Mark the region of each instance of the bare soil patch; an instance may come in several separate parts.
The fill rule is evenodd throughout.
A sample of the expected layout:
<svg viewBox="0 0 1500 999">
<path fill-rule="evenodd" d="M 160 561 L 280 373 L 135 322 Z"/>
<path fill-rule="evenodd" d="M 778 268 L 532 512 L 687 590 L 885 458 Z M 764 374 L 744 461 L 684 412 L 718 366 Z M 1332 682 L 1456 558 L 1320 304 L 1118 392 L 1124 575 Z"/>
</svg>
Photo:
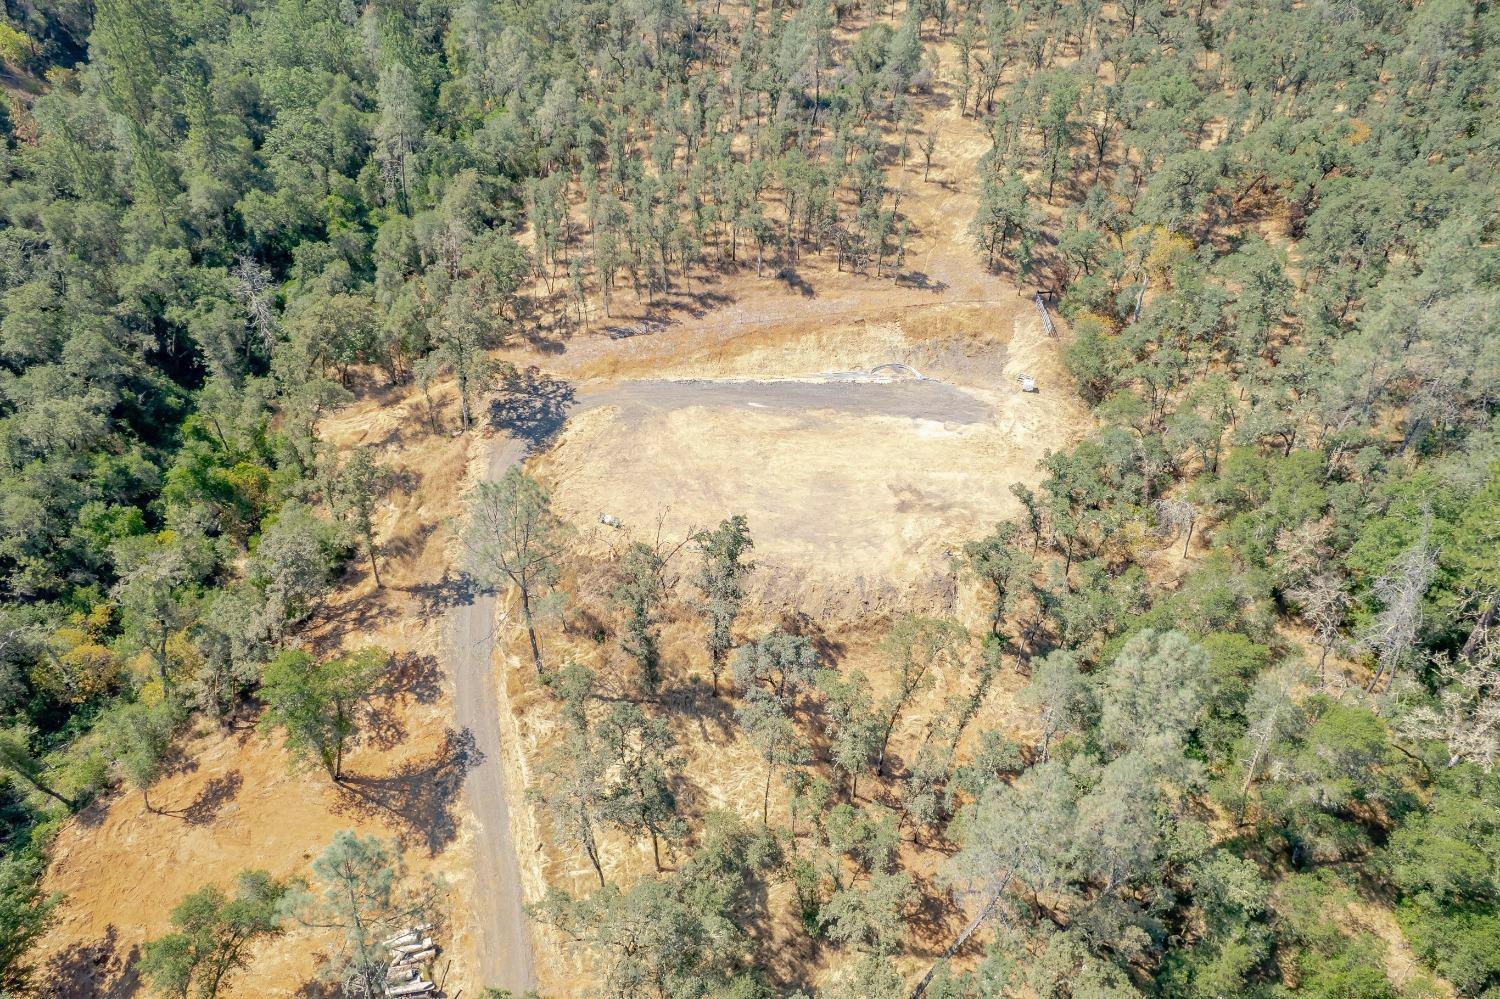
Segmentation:
<svg viewBox="0 0 1500 999">
<path fill-rule="evenodd" d="M 716 384 L 629 383 L 580 394 L 580 409 L 536 467 L 553 484 L 556 503 L 601 553 L 618 540 L 614 531 L 596 526 L 601 512 L 619 518 L 637 534 L 661 529 L 668 537 L 711 526 L 734 512 L 748 515 L 756 541 L 753 597 L 774 611 L 803 611 L 827 623 L 857 621 L 909 609 L 952 613 L 957 593 L 955 551 L 1018 509 L 1010 483 L 1036 484 L 1038 462 L 1047 451 L 1067 446 L 1086 424 L 1082 409 L 1068 392 L 1020 393 L 1014 384 L 1020 358 L 1046 350 L 1035 318 L 1021 315 L 1011 336 L 988 338 L 994 355 L 968 363 L 965 350 L 981 350 L 959 331 L 949 342 L 928 337 L 919 344 L 940 368 L 961 377 L 979 370 L 981 385 L 918 383 L 816 385 L 796 381 Z M 667 373 L 713 371 L 787 377 L 872 359 L 832 337 L 831 350 L 819 357 L 805 343 L 796 350 L 745 351 L 725 364 L 689 359 Z M 881 349 L 903 358 L 916 354 L 897 326 Z M 769 359 L 790 353 L 793 359 L 777 372 Z M 1000 367 L 1000 378 L 989 377 L 988 364 Z"/>
</svg>

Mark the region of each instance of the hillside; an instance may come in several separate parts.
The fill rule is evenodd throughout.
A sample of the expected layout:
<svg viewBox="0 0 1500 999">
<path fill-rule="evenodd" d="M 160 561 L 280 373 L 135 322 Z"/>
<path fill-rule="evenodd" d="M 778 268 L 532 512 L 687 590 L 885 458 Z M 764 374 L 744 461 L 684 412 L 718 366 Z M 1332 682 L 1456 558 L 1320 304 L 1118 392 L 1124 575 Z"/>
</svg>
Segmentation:
<svg viewBox="0 0 1500 999">
<path fill-rule="evenodd" d="M 904 4 L 308 3 L 106 3 L 7 5 L 0 22 L 0 706 L 0 991 L 7 995 L 484 995 L 487 987 L 557 996 L 1484 997 L 1500 987 L 1499 785 L 1500 313 L 1495 244 L 1495 14 L 1483 6 L 933 2 Z"/>
</svg>

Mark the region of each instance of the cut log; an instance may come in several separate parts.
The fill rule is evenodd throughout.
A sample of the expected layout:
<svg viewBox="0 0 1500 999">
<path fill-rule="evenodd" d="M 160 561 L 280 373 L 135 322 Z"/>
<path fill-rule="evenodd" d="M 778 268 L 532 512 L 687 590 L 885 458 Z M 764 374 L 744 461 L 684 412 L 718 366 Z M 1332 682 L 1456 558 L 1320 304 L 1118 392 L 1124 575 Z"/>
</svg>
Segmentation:
<svg viewBox="0 0 1500 999">
<path fill-rule="evenodd" d="M 391 948 L 393 952 L 403 954 L 416 952 L 432 948 L 434 943 L 430 937 L 413 943 L 395 946 Z"/>
<path fill-rule="evenodd" d="M 401 997 L 422 995 L 433 991 L 436 987 L 432 981 L 421 980 L 407 984 L 385 989 L 386 997 Z"/>
<path fill-rule="evenodd" d="M 433 928 L 431 923 L 423 923 L 406 929 L 382 942 L 382 946 L 389 947 L 398 945 L 405 942 L 405 938 L 410 937 L 414 940 L 422 933 Z"/>
<path fill-rule="evenodd" d="M 392 966 L 405 966 L 416 965 L 429 960 L 436 956 L 436 948 L 429 949 L 411 954 L 402 955 L 394 961 Z"/>
</svg>

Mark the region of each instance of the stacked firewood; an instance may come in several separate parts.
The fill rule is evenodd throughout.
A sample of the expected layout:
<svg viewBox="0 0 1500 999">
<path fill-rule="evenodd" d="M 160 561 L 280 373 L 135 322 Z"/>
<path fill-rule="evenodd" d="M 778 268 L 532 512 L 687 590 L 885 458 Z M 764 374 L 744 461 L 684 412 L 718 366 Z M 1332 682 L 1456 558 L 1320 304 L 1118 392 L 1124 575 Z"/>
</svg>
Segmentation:
<svg viewBox="0 0 1500 999">
<path fill-rule="evenodd" d="M 419 924 L 383 941 L 382 945 L 390 950 L 391 960 L 386 980 L 385 996 L 395 998 L 431 995 L 437 987 L 431 979 L 430 968 L 439 950 L 431 937 L 424 934 L 432 928 L 430 924 Z"/>
</svg>

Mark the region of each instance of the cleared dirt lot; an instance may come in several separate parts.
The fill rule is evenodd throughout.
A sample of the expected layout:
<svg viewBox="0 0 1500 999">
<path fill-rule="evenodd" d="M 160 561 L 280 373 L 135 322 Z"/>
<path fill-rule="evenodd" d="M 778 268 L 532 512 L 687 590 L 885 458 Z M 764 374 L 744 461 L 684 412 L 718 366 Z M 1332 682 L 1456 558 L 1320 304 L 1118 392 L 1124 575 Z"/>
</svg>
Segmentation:
<svg viewBox="0 0 1500 999">
<path fill-rule="evenodd" d="M 579 389 L 556 443 L 536 466 L 554 485 L 554 501 L 600 550 L 618 542 L 619 534 L 596 524 L 602 512 L 623 520 L 629 533 L 677 537 L 736 512 L 748 515 L 756 542 L 757 574 L 752 595 L 764 604 L 844 622 L 903 609 L 954 610 L 953 550 L 1017 509 L 1009 484 L 1037 481 L 1037 463 L 1046 451 L 1062 447 L 1078 433 L 1082 416 L 1062 393 L 1021 394 L 1015 387 L 1009 348 L 1013 339 L 1028 353 L 1038 348 L 1032 321 L 1022 313 L 1010 338 L 993 337 L 991 357 L 975 363 L 988 385 L 902 379 L 883 383 L 831 382 L 784 368 L 776 381 L 765 350 L 753 366 L 756 380 L 636 381 Z M 889 352 L 911 357 L 916 351 L 893 336 L 881 345 Z M 834 349 L 816 360 L 828 365 L 851 354 Z M 950 343 L 949 378 L 963 372 Z M 682 366 L 697 373 L 710 366 L 699 362 Z M 941 357 L 936 344 L 928 344 L 929 357 Z M 799 351 L 793 363 L 815 361 Z"/>
<path fill-rule="evenodd" d="M 819 636 L 833 666 L 866 671 L 879 694 L 888 682 L 888 665 L 876 646 L 890 618 L 909 611 L 958 616 L 977 634 L 984 629 L 982 599 L 955 556 L 959 548 L 1017 510 L 1010 484 L 1039 482 L 1042 456 L 1075 440 L 1087 426 L 1087 414 L 1060 377 L 1055 343 L 1044 335 L 1034 309 L 1008 311 L 1006 327 L 974 321 L 995 316 L 996 308 L 963 306 L 876 325 L 856 321 L 795 335 L 757 334 L 710 346 L 656 367 L 656 378 L 551 384 L 550 402 L 509 424 L 545 442 L 527 466 L 550 486 L 556 507 L 580 531 L 579 555 L 564 581 L 570 610 L 546 629 L 547 656 L 588 663 L 612 696 L 631 696 L 633 668 L 614 642 L 595 639 L 597 624 L 616 618 L 608 599 L 611 557 L 630 539 L 662 539 L 669 548 L 694 528 L 711 526 L 732 512 L 748 515 L 755 544 L 742 637 L 788 621 Z M 663 633 L 663 670 L 680 703 L 666 714 L 686 761 L 679 800 L 693 815 L 724 807 L 748 817 L 758 803 L 766 770 L 733 722 L 734 696 L 708 697 L 700 628 L 681 578 Z M 511 788 L 535 787 L 536 765 L 562 735 L 555 699 L 530 678 L 521 633 L 502 614 L 502 702 L 508 742 L 516 748 Z M 513 794 L 513 820 L 528 897 L 537 898 L 547 885 L 587 892 L 594 873 L 534 806 Z M 544 993 L 583 994 L 594 981 L 589 959 L 545 927 L 534 928 L 538 953 L 559 955 L 537 968 Z M 892 760 L 903 760 L 920 744 L 934 709 L 973 682 L 966 672 L 937 676 L 893 734 Z M 785 982 L 822 980 L 829 954 L 810 946 L 802 930 L 778 921 L 775 976 Z M 1024 732 L 1029 724 L 1010 695 L 1022 679 L 1008 671 L 997 679 L 972 728 Z M 967 916 L 940 906 L 898 962 L 902 974 L 916 974 Z M 623 885 L 652 871 L 649 848 L 608 831 L 602 843 L 607 877 Z M 866 369 L 891 360 L 909 364 L 937 380 L 854 383 L 827 380 L 829 370 Z M 925 884 L 942 862 L 942 852 L 912 847 L 903 861 Z M 770 910 L 782 916 L 795 910 L 787 885 L 773 887 Z M 786 822 L 786 793 L 778 784 L 770 796 L 773 821 Z M 1014 382 L 1021 371 L 1037 376 L 1043 391 L 1024 395 Z M 872 781 L 870 801 L 894 800 L 895 788 Z M 620 530 L 598 522 L 601 512 L 624 521 Z M 689 556 L 683 553 L 673 575 L 688 573 Z"/>
</svg>

